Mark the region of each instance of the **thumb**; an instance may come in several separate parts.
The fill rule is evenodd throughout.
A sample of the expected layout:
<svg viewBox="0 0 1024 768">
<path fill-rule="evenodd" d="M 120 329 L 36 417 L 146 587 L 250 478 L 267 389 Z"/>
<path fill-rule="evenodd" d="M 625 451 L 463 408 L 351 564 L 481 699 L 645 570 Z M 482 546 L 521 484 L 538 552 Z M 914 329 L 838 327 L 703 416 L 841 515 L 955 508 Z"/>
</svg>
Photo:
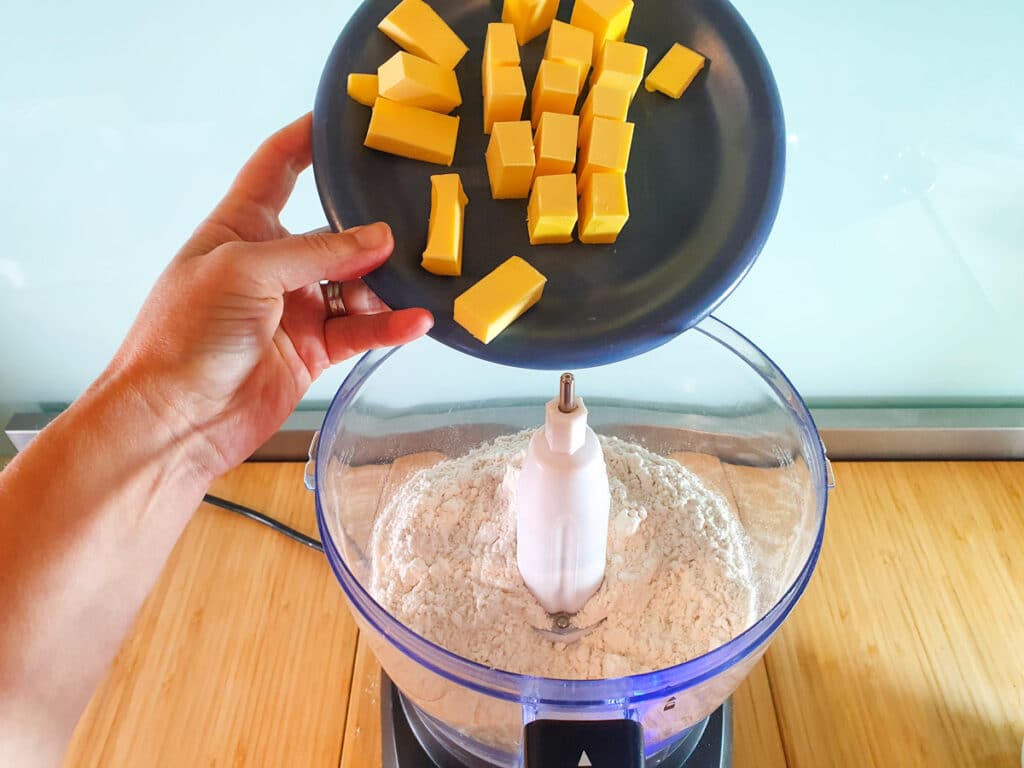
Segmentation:
<svg viewBox="0 0 1024 768">
<path fill-rule="evenodd" d="M 244 269 L 272 293 L 283 294 L 323 280 L 342 281 L 356 279 L 380 266 L 391 255 L 394 244 L 390 226 L 380 222 L 371 225 L 352 228 L 341 233 L 328 233 L 316 232 L 257 243 L 230 243 L 223 247 L 238 252 L 237 258 L 244 259 L 246 263 L 237 265 Z"/>
</svg>

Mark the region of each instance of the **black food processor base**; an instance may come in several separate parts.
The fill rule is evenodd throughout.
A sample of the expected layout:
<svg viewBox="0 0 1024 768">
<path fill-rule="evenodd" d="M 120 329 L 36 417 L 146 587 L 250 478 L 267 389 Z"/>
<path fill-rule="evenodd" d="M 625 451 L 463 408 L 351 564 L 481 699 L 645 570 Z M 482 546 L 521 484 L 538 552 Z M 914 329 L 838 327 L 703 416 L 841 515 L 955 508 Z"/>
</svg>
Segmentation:
<svg viewBox="0 0 1024 768">
<path fill-rule="evenodd" d="M 381 694 L 382 718 L 382 768 L 494 768 L 491 764 L 463 752 L 455 745 L 441 743 L 424 725 L 421 719 L 386 675 L 382 674 Z M 648 759 L 645 768 L 732 768 L 732 715 L 731 700 L 727 700 L 700 725 L 690 731 L 687 736 Z M 644 763 L 624 763 L 620 756 L 608 754 L 604 744 L 609 734 L 604 734 L 570 723 L 570 732 L 558 733 L 556 741 L 561 747 L 550 756 L 543 754 L 541 761 L 532 760 L 529 768 L 560 768 L 575 768 L 589 764 L 594 768 L 619 768 L 640 766 Z M 564 748 L 569 741 L 578 742 L 578 750 Z M 616 721 L 624 727 L 630 727 L 625 721 Z M 558 729 L 558 723 L 546 727 Z"/>
</svg>

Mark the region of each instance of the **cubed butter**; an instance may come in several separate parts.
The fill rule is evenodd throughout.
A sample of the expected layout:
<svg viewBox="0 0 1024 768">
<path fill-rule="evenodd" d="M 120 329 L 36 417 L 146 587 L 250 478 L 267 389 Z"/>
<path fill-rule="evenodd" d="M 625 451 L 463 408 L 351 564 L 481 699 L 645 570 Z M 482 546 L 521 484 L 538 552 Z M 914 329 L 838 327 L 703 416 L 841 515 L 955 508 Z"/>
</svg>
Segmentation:
<svg viewBox="0 0 1024 768">
<path fill-rule="evenodd" d="M 378 76 L 373 74 L 349 73 L 347 80 L 347 92 L 348 96 L 358 103 L 372 107 L 378 95 Z"/>
<path fill-rule="evenodd" d="M 517 65 L 511 66 L 494 66 L 488 68 L 483 83 L 483 125 L 485 134 L 491 133 L 494 122 L 513 122 L 521 120 L 526 97 L 526 88 L 521 68 Z"/>
<path fill-rule="evenodd" d="M 705 57 L 679 44 L 675 43 L 647 76 L 645 83 L 646 90 L 651 92 L 658 91 L 674 99 L 678 99 L 705 65 Z"/>
<path fill-rule="evenodd" d="M 530 243 L 534 245 L 552 243 L 568 243 L 572 241 L 572 233 L 578 218 L 576 178 L 573 173 L 558 175 L 542 176 L 535 178 L 528 206 L 528 227 Z"/>
<path fill-rule="evenodd" d="M 547 278 L 520 257 L 512 256 L 454 300 L 454 320 L 482 343 L 488 343 L 531 307 L 540 300 Z"/>
<path fill-rule="evenodd" d="M 482 81 L 486 79 L 487 70 L 492 67 L 520 66 L 520 54 L 514 26 L 508 23 L 489 23 L 487 26 L 482 63 Z"/>
<path fill-rule="evenodd" d="M 427 245 L 422 258 L 421 266 L 427 271 L 437 275 L 456 276 L 461 275 L 464 222 L 464 210 L 468 200 L 458 174 L 431 175 L 431 207 L 428 228 Z"/>
<path fill-rule="evenodd" d="M 627 169 L 634 128 L 634 123 L 611 120 L 606 118 L 595 117 L 593 120 L 590 139 L 581 152 L 578 174 L 578 182 L 580 190 L 584 188 L 590 176 L 596 173 L 614 172 L 624 174 Z"/>
<path fill-rule="evenodd" d="M 531 126 L 527 120 L 514 122 L 497 122 L 493 124 L 492 131 L 485 157 L 493 199 L 527 198 L 534 175 L 535 163 Z"/>
<path fill-rule="evenodd" d="M 504 0 L 502 14 L 502 22 L 513 24 L 519 45 L 524 45 L 549 29 L 555 17 L 558 7 L 558 0 Z"/>
<path fill-rule="evenodd" d="M 535 128 L 543 112 L 552 112 L 566 114 L 574 114 L 579 91 L 578 68 L 574 65 L 546 60 L 541 60 L 531 96 L 531 122 Z"/>
<path fill-rule="evenodd" d="M 634 6 L 633 0 L 575 0 L 571 16 L 570 25 L 588 30 L 594 35 L 593 48 L 593 58 L 596 59 L 607 40 L 624 40 Z"/>
<path fill-rule="evenodd" d="M 469 50 L 465 44 L 436 12 L 424 0 L 402 0 L 378 25 L 378 29 L 405 50 L 452 70 Z"/>
<path fill-rule="evenodd" d="M 588 30 L 580 28 L 555 20 L 550 27 L 543 58 L 553 61 L 576 65 L 579 72 L 579 90 L 581 90 L 592 64 L 593 48 L 593 33 Z"/>
<path fill-rule="evenodd" d="M 575 166 L 579 117 L 574 115 L 546 112 L 541 115 L 534 138 L 535 157 L 536 159 L 535 178 L 548 175 L 570 174 Z"/>
<path fill-rule="evenodd" d="M 646 65 L 647 49 L 639 45 L 618 41 L 610 41 L 604 46 L 595 63 L 592 83 L 621 88 L 629 91 L 631 99 L 635 95 L 643 78 Z"/>
<path fill-rule="evenodd" d="M 599 117 L 622 122 L 626 121 L 631 99 L 630 93 L 626 90 L 604 85 L 597 85 L 591 87 L 580 111 L 580 119 L 578 143 L 580 147 L 584 147 L 589 140 L 594 117 Z"/>
<path fill-rule="evenodd" d="M 379 98 L 375 101 L 364 145 L 370 148 L 413 159 L 450 166 L 454 156 L 459 123 L 459 118 Z"/>
<path fill-rule="evenodd" d="M 614 243 L 629 218 L 628 202 L 624 175 L 620 173 L 593 173 L 583 187 L 583 193 L 580 199 L 579 228 L 579 238 L 581 242 L 589 244 L 601 244 Z"/>
<path fill-rule="evenodd" d="M 432 61 L 406 52 L 397 52 L 378 68 L 378 87 L 380 96 L 392 101 L 447 114 L 463 102 L 455 72 Z"/>
</svg>

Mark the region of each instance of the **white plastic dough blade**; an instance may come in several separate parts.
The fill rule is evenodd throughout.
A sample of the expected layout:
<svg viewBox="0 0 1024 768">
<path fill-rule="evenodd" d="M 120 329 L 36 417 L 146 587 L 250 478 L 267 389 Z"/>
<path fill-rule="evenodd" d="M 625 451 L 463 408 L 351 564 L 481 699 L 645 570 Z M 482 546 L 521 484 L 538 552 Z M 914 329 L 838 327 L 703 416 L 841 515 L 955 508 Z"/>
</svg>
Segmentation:
<svg viewBox="0 0 1024 768">
<path fill-rule="evenodd" d="M 610 497 L 606 466 L 600 441 L 587 424 L 587 410 L 582 399 L 575 397 L 573 375 L 563 374 L 559 397 L 547 403 L 545 425 L 532 436 L 520 475 L 517 502 L 517 563 L 525 583 L 548 613 L 574 614 L 580 610 L 601 585 L 605 573 Z"/>
</svg>

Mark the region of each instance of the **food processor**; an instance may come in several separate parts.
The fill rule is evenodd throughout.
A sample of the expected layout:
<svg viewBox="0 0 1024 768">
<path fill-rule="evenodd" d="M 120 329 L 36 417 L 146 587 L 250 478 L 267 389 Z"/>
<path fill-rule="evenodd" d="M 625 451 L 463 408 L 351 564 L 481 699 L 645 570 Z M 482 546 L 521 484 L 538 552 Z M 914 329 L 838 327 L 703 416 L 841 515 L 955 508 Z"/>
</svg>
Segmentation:
<svg viewBox="0 0 1024 768">
<path fill-rule="evenodd" d="M 412 631 L 376 603 L 368 587 L 374 565 L 370 537 L 380 506 L 416 468 L 440 457 L 458 457 L 485 442 L 543 425 L 545 406 L 563 385 L 557 372 L 511 367 L 475 358 L 425 339 L 397 349 L 371 351 L 356 364 L 333 400 L 311 452 L 306 483 L 315 493 L 318 522 L 326 553 L 361 632 L 383 668 L 382 722 L 384 765 L 411 768 L 435 766 L 655 766 L 697 768 L 731 766 L 731 694 L 758 661 L 806 587 L 816 563 L 823 536 L 830 473 L 820 438 L 808 410 L 784 374 L 749 339 L 711 316 L 696 327 L 652 351 L 617 363 L 574 371 L 576 384 L 586 394 L 587 424 L 598 435 L 619 437 L 687 466 L 735 507 L 747 536 L 758 595 L 755 622 L 742 633 L 704 655 L 664 669 L 620 678 L 568 680 L 523 675 L 487 667 L 452 653 Z"/>
</svg>

